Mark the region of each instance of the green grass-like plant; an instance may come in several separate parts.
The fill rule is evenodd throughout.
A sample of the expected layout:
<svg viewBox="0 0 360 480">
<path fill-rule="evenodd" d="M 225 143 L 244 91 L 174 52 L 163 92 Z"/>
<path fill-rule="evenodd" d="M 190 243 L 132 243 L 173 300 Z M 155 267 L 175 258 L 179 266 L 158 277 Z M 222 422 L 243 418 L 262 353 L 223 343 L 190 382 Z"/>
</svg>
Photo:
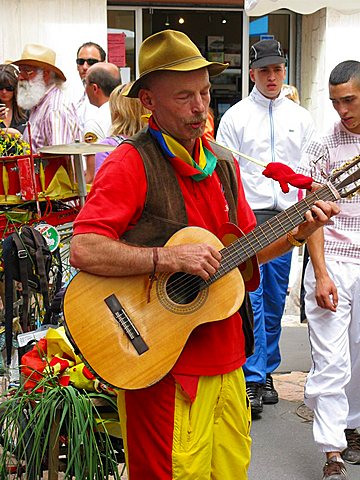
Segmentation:
<svg viewBox="0 0 360 480">
<path fill-rule="evenodd" d="M 104 394 L 88 392 L 69 386 L 60 386 L 56 377 L 46 376 L 40 380 L 36 389 L 28 391 L 22 385 L 12 393 L 7 392 L 0 403 L 0 480 L 12 478 L 40 479 L 44 471 L 49 469 L 49 464 L 59 459 L 60 465 L 66 479 L 105 479 L 110 477 L 120 480 L 121 476 L 118 467 L 119 459 L 122 455 L 120 439 L 110 436 L 106 428 L 109 423 L 118 421 L 116 399 Z M 106 419 L 100 407 L 96 406 L 100 400 L 111 408 Z"/>
</svg>

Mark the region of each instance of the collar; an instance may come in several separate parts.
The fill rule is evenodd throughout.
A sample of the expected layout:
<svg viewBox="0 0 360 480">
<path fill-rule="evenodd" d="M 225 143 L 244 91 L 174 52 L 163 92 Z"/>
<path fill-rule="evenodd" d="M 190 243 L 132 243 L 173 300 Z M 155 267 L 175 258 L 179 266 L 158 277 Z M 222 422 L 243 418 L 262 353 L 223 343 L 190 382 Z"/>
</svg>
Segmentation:
<svg viewBox="0 0 360 480">
<path fill-rule="evenodd" d="M 253 101 L 267 107 L 268 107 L 271 103 L 274 108 L 282 103 L 283 103 L 286 98 L 285 92 L 281 91 L 279 95 L 279 96 L 274 99 L 270 99 L 266 97 L 257 89 L 256 85 L 255 84 L 249 96 Z"/>
</svg>

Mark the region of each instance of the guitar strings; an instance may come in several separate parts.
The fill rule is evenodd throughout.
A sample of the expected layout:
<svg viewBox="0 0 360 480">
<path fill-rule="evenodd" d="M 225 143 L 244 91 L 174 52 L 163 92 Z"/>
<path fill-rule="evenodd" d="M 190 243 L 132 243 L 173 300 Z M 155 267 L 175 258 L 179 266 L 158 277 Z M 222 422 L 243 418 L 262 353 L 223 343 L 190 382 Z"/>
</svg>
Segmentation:
<svg viewBox="0 0 360 480">
<path fill-rule="evenodd" d="M 340 182 L 338 178 L 333 178 L 331 183 L 329 182 L 321 188 L 305 197 L 302 201 L 298 202 L 274 217 L 269 221 L 257 227 L 251 232 L 245 236 L 238 239 L 231 244 L 219 252 L 228 255 L 221 262 L 219 269 L 211 276 L 209 280 L 201 280 L 205 285 L 209 286 L 232 269 L 242 264 L 245 260 L 249 259 L 259 251 L 301 223 L 304 213 L 312 207 L 316 200 L 339 200 L 335 194 L 333 188 L 336 190 L 336 184 L 348 184 L 348 182 Z M 184 290 L 184 286 L 188 285 L 189 289 L 184 291 L 189 294 L 195 294 L 198 287 L 192 290 L 193 282 L 189 275 L 184 273 L 184 278 L 183 282 L 179 281 L 178 286 L 180 290 Z M 257 233 L 266 239 L 265 245 L 262 244 L 261 240 L 257 237 Z M 351 167 L 356 167 L 359 161 L 351 162 Z M 257 243 L 260 248 L 255 248 L 253 243 Z M 243 244 L 241 249 L 238 248 L 240 243 Z M 273 240 L 268 240 L 273 235 Z M 254 238 L 255 242 L 250 239 Z"/>
<path fill-rule="evenodd" d="M 334 199 L 335 196 L 329 186 L 325 186 L 309 195 L 298 203 L 277 215 L 264 224 L 260 225 L 247 235 L 238 239 L 228 246 L 219 251 L 224 256 L 218 271 L 207 280 L 200 280 L 200 284 L 210 285 L 223 276 L 231 270 L 237 267 L 246 260 L 250 258 L 263 248 L 273 242 L 268 238 L 279 238 L 297 225 L 301 223 L 304 213 L 312 207 L 316 200 L 323 200 Z M 184 272 L 173 272 L 180 274 L 176 282 L 176 286 L 171 293 L 178 296 L 181 292 L 183 297 L 191 297 L 199 291 L 199 277 L 193 276 Z M 140 294 L 142 298 L 138 305 L 144 304 L 148 301 Z M 261 236 L 266 241 L 264 246 Z M 196 286 L 193 285 L 196 279 Z M 331 195 L 329 199 L 329 191 Z"/>
</svg>

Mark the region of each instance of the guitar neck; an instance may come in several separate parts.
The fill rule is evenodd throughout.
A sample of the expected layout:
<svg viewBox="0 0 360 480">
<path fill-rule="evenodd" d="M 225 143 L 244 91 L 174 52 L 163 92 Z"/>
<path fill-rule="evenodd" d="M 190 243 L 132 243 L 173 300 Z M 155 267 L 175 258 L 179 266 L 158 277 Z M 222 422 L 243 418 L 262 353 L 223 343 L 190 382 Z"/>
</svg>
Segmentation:
<svg viewBox="0 0 360 480">
<path fill-rule="evenodd" d="M 278 214 L 266 222 L 258 226 L 250 233 L 238 239 L 220 251 L 222 257 L 221 264 L 218 270 L 209 280 L 203 282 L 208 286 L 256 254 L 261 250 L 289 232 L 304 221 L 304 215 L 314 204 L 317 200 L 332 201 L 337 199 L 336 191 L 330 184 L 325 186 L 305 197 L 304 199 Z"/>
</svg>

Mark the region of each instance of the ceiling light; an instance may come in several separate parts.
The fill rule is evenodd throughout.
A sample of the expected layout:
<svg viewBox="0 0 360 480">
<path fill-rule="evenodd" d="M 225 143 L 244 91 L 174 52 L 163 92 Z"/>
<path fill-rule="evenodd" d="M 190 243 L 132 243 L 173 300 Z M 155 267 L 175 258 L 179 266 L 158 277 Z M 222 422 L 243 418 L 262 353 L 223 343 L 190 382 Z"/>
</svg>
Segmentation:
<svg viewBox="0 0 360 480">
<path fill-rule="evenodd" d="M 178 22 L 180 23 L 178 24 L 184 24 L 185 21 L 183 17 L 180 17 Z"/>
<path fill-rule="evenodd" d="M 226 24 L 227 22 L 227 21 L 224 17 L 221 22 L 222 24 Z"/>
<path fill-rule="evenodd" d="M 170 26 L 169 18 L 167 15 L 166 20 L 164 25 L 166 26 Z"/>
</svg>

